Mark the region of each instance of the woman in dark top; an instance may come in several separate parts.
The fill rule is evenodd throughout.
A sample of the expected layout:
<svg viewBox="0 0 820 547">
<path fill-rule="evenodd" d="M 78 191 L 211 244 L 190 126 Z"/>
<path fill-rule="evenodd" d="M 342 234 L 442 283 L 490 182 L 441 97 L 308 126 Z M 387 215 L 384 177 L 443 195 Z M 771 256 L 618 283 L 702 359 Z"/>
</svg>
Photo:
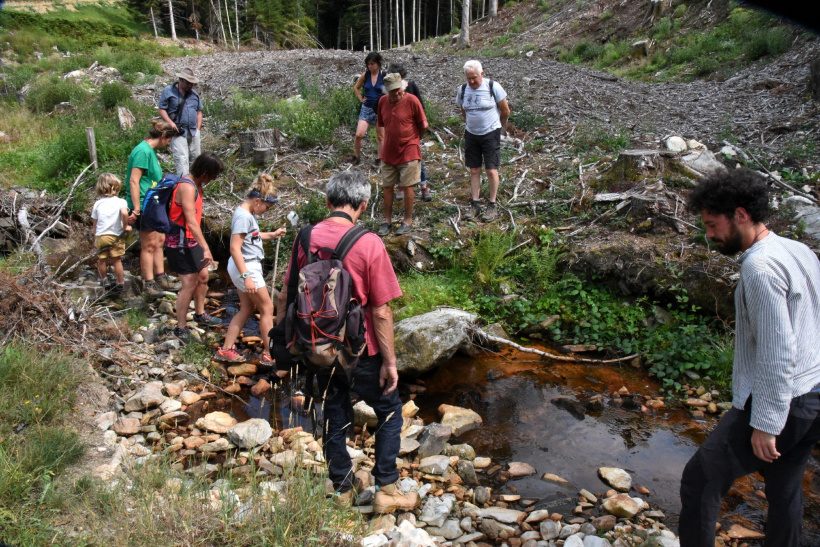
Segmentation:
<svg viewBox="0 0 820 547">
<path fill-rule="evenodd" d="M 403 81 L 403 88 L 405 92 L 416 96 L 424 109 L 424 103 L 422 99 L 420 91 L 417 85 L 414 81 L 406 79 L 406 69 L 401 63 L 391 63 L 388 73 L 399 73 Z M 426 202 L 432 201 L 431 192 L 427 185 L 426 172 L 422 161 L 421 168 L 421 179 L 419 185 L 421 192 L 421 199 Z M 402 189 L 398 189 L 396 195 L 396 200 L 401 201 L 404 193 Z"/>
<path fill-rule="evenodd" d="M 381 69 L 383 60 L 380 54 L 376 52 L 370 52 L 365 59 L 366 70 L 357 80 L 354 86 L 354 91 L 362 105 L 360 112 L 355 136 L 353 164 L 359 164 L 362 142 L 371 124 L 376 126 L 377 118 L 376 109 L 379 99 L 383 94 L 383 78 L 384 74 Z M 377 134 L 378 156 L 374 163 L 377 167 L 380 163 L 381 145 Z"/>
</svg>

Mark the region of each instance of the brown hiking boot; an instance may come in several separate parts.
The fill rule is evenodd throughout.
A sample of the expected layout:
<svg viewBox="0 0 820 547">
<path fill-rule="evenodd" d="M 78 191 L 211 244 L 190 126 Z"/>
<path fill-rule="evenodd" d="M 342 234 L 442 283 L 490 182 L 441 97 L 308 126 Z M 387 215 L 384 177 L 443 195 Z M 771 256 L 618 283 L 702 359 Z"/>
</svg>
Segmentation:
<svg viewBox="0 0 820 547">
<path fill-rule="evenodd" d="M 338 493 L 334 493 L 332 497 L 334 503 L 338 508 L 345 509 L 349 509 L 352 507 L 355 497 L 355 490 L 351 488 L 350 490 L 344 492 Z"/>
<path fill-rule="evenodd" d="M 384 486 L 378 487 L 374 500 L 374 512 L 378 514 L 392 513 L 398 510 L 407 511 L 411 511 L 419 507 L 421 501 L 418 492 L 411 492 L 404 494 L 396 483 Z"/>
<path fill-rule="evenodd" d="M 477 219 L 481 214 L 481 210 L 480 201 L 471 201 L 469 210 L 464 213 L 464 220 L 470 220 Z"/>
<path fill-rule="evenodd" d="M 485 222 L 493 222 L 497 217 L 497 206 L 495 202 L 490 202 L 486 208 L 481 218 Z"/>
<path fill-rule="evenodd" d="M 161 289 L 155 280 L 151 280 L 146 282 L 145 283 L 144 289 L 142 294 L 147 300 L 151 301 L 163 298 L 165 295 L 165 291 Z"/>
</svg>

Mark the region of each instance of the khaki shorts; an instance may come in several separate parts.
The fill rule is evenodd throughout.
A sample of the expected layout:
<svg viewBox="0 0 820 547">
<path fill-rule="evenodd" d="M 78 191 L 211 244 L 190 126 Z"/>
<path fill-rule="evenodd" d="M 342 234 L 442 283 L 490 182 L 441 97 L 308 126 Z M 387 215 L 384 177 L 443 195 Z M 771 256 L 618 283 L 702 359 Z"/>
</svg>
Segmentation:
<svg viewBox="0 0 820 547">
<path fill-rule="evenodd" d="M 95 247 L 99 250 L 98 257 L 99 259 L 115 258 L 122 257 L 125 253 L 125 244 L 124 237 L 112 235 L 113 234 L 107 234 L 95 237 Z"/>
<path fill-rule="evenodd" d="M 393 166 L 383 163 L 381 168 L 382 180 L 382 187 L 392 187 L 397 185 L 400 187 L 409 187 L 421 182 L 421 160 L 414 160 L 397 166 Z"/>
</svg>

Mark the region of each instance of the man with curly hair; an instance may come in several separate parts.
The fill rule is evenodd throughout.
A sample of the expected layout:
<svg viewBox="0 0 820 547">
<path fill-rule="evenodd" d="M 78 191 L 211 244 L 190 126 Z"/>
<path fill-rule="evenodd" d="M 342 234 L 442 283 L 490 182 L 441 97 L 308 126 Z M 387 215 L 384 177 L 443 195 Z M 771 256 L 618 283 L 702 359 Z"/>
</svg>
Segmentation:
<svg viewBox="0 0 820 547">
<path fill-rule="evenodd" d="M 733 255 L 739 252 L 740 278 L 735 292 L 736 332 L 732 390 L 733 405 L 684 469 L 681 484 L 680 542 L 682 547 L 714 547 L 715 525 L 723 497 L 737 478 L 759 471 L 765 477 L 768 508 L 765 547 L 795 547 L 799 544 L 803 512 L 802 497 L 802 477 L 813 447 L 820 439 L 820 353 L 816 349 L 820 336 L 820 261 L 806 245 L 772 233 L 764 223 L 769 211 L 767 185 L 761 176 L 752 170 L 738 169 L 703 180 L 690 195 L 688 207 L 691 212 L 700 214 L 706 229 L 706 235 L 723 255 Z"/>
</svg>

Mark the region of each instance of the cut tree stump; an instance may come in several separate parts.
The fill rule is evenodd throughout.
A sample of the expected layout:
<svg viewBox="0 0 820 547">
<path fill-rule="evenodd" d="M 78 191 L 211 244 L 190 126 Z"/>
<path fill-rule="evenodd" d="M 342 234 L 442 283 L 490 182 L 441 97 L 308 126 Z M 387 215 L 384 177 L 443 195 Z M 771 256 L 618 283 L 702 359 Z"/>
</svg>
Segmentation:
<svg viewBox="0 0 820 547">
<path fill-rule="evenodd" d="M 277 129 L 266 129 L 264 130 L 259 130 L 243 132 L 239 135 L 241 151 L 240 149 L 241 156 L 246 157 L 254 155 L 256 149 L 271 149 L 277 147 L 281 139 L 281 135 Z"/>
<path fill-rule="evenodd" d="M 601 186 L 606 188 L 625 182 L 637 182 L 649 179 L 655 179 L 672 174 L 697 179 L 701 176 L 694 172 L 684 164 L 679 153 L 666 150 L 634 149 L 620 152 L 617 158 L 609 168 L 601 174 L 598 180 Z"/>
</svg>

